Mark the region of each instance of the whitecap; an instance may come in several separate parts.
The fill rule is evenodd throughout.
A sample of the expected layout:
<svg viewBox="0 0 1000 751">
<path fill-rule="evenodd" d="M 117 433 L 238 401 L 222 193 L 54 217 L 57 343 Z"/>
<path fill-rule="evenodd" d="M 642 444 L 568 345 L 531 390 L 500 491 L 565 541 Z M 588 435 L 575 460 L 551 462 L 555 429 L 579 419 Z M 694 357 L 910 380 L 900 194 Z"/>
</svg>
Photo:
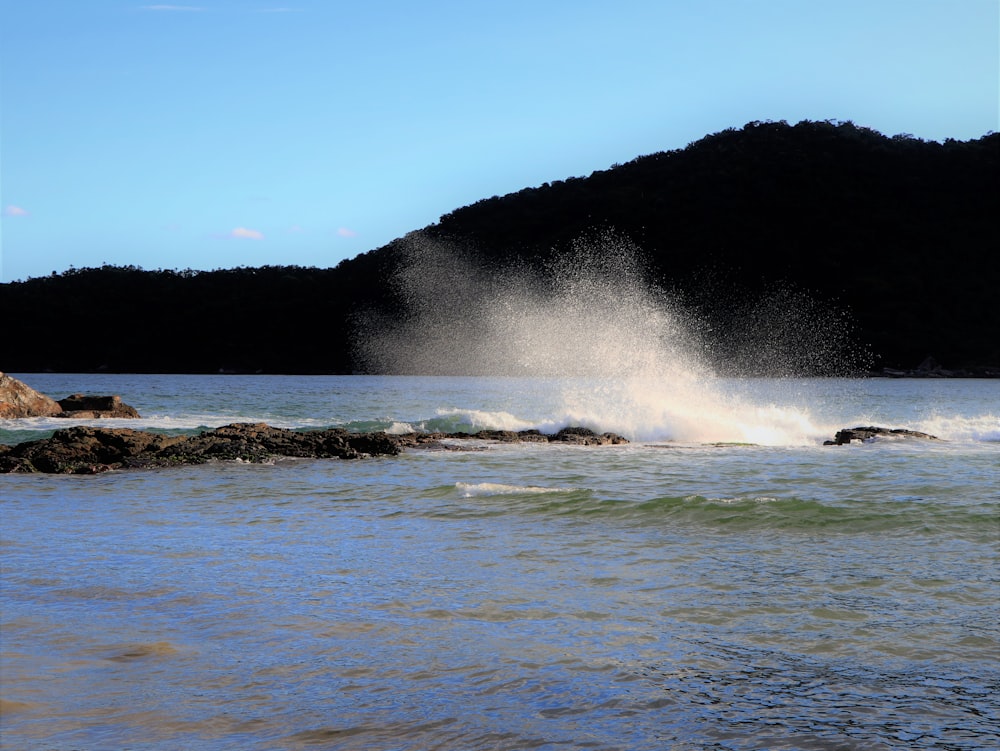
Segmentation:
<svg viewBox="0 0 1000 751">
<path fill-rule="evenodd" d="M 989 414 L 974 416 L 966 416 L 938 415 L 919 422 L 918 429 L 946 440 L 955 441 L 988 442 L 1000 442 L 1000 416 Z"/>
<path fill-rule="evenodd" d="M 505 495 L 538 494 L 568 492 L 568 488 L 556 488 L 536 486 L 524 486 L 490 482 L 474 483 L 457 482 L 455 486 L 462 496 L 467 498 L 472 497 Z"/>
</svg>

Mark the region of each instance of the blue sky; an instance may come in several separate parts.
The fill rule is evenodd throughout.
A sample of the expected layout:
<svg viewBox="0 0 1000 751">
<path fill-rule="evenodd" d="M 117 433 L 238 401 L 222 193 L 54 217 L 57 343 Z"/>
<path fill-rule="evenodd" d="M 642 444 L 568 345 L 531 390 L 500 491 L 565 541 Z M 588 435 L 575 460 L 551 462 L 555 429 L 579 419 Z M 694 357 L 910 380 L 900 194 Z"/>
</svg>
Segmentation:
<svg viewBox="0 0 1000 751">
<path fill-rule="evenodd" d="M 327 267 L 436 221 L 444 213 L 487 197 L 599 170 L 653 152 L 682 147 L 705 135 L 754 120 L 851 120 L 889 135 L 907 133 L 929 140 L 977 138 L 1000 127 L 1000 0 L 507 0 L 487 3 L 474 0 L 175 0 L 0 0 L 0 280 L 8 281 L 106 263 L 147 268 L 207 269 L 286 264 Z"/>
</svg>

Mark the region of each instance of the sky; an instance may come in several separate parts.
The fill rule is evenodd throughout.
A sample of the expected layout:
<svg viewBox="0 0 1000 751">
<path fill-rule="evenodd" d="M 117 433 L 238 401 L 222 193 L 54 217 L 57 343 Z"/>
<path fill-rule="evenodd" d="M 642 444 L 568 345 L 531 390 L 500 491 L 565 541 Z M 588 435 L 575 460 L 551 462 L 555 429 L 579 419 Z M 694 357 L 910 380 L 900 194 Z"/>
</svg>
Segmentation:
<svg viewBox="0 0 1000 751">
<path fill-rule="evenodd" d="M 452 210 L 492 196 L 594 172 L 651 153 L 680 148 L 706 135 L 757 120 L 849 120 L 888 135 L 904 133 L 927 140 L 973 139 L 1000 129 L 1000 0 L 502 0 L 174 0 L 0 0 L 0 282 L 107 264 L 156 269 L 211 269 L 273 265 L 329 267 L 430 224 Z"/>
</svg>

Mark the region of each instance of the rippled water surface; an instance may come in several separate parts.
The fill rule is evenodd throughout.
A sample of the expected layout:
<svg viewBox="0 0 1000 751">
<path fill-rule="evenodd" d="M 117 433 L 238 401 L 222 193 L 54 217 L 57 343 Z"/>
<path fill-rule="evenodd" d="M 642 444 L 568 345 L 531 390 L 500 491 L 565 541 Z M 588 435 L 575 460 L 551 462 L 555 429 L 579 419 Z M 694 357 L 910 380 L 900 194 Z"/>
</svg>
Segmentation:
<svg viewBox="0 0 1000 751">
<path fill-rule="evenodd" d="M 246 419 L 303 428 L 335 425 L 400 430 L 416 427 L 551 427 L 571 421 L 644 433 L 627 446 L 593 448 L 506 443 L 358 461 L 279 460 L 269 465 L 225 464 L 84 477 L 0 476 L 2 656 L 0 738 L 4 749 L 866 749 L 994 749 L 1000 747 L 1000 392 L 997 382 L 843 381 L 733 383 L 704 414 L 758 415 L 747 431 L 786 437 L 770 444 L 693 434 L 684 414 L 664 407 L 657 434 L 593 384 L 525 380 L 23 375 L 22 379 L 58 398 L 74 391 L 120 394 L 144 414 L 139 427 L 179 432 Z M 869 422 L 936 431 L 941 442 L 885 441 L 838 447 L 821 446 L 831 429 Z M 61 425 L 43 420 L 0 424 L 6 442 L 45 435 Z M 588 406 L 587 389 L 604 400 Z"/>
</svg>

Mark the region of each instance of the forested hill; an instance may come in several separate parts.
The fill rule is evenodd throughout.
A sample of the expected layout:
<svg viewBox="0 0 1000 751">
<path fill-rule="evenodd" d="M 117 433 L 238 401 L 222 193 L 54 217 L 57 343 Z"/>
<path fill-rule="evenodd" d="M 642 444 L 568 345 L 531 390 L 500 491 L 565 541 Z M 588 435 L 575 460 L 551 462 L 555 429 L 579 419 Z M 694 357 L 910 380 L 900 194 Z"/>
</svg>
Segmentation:
<svg viewBox="0 0 1000 751">
<path fill-rule="evenodd" d="M 734 325 L 778 286 L 804 291 L 833 317 L 847 313 L 856 323 L 856 339 L 871 348 L 873 368 L 913 368 L 930 354 L 948 368 L 1000 367 L 1000 221 L 1000 134 L 990 134 L 974 141 L 927 142 L 907 136 L 888 137 L 850 123 L 822 122 L 785 123 L 757 122 L 704 137 L 683 149 L 649 155 L 592 175 L 558 181 L 457 209 L 419 234 L 449 242 L 487 267 L 517 262 L 542 266 L 551 255 L 570 252 L 580 238 L 608 232 L 638 245 L 656 283 L 680 294 L 717 332 Z M 401 239 L 329 269 L 290 267 L 245 268 L 207 272 L 155 271 L 106 266 L 0 285 L 0 314 L 5 322 L 0 367 L 9 372 L 109 370 L 143 372 L 351 372 L 359 368 L 350 344 L 358 312 L 380 306 L 391 314 L 398 293 L 386 283 L 412 239 Z"/>
</svg>

